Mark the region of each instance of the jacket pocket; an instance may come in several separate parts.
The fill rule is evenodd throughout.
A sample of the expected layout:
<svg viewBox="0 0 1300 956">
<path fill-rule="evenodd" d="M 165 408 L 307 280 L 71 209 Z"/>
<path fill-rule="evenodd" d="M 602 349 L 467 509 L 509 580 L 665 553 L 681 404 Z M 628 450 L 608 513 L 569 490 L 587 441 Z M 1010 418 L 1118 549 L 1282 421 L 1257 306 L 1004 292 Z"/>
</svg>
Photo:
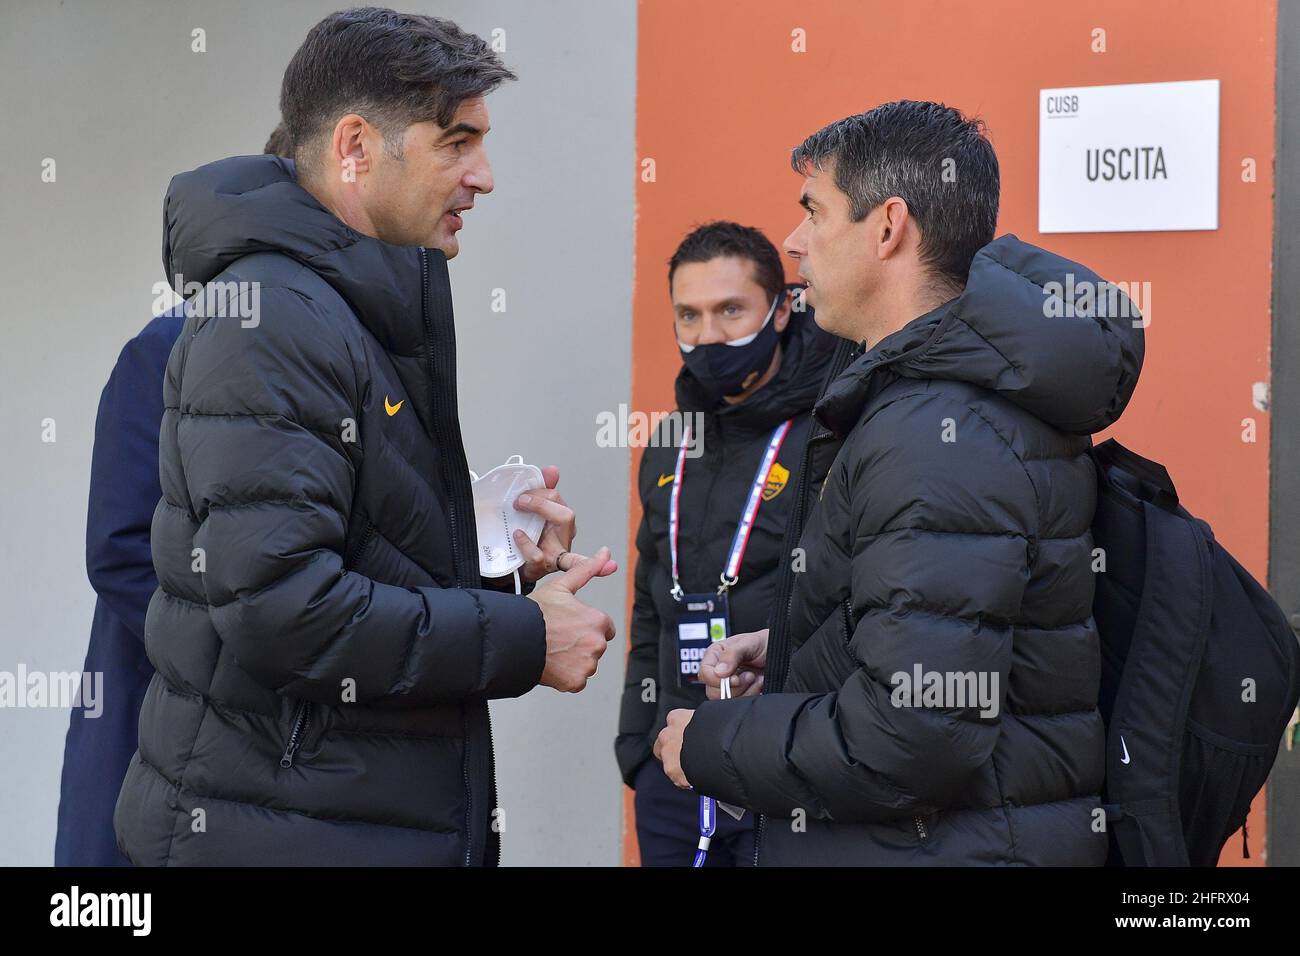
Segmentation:
<svg viewBox="0 0 1300 956">
<path fill-rule="evenodd" d="M 293 766 L 294 758 L 303 741 L 313 708 L 312 702 L 301 700 L 295 710 L 290 731 L 280 763 L 281 768 L 288 769 Z"/>
</svg>

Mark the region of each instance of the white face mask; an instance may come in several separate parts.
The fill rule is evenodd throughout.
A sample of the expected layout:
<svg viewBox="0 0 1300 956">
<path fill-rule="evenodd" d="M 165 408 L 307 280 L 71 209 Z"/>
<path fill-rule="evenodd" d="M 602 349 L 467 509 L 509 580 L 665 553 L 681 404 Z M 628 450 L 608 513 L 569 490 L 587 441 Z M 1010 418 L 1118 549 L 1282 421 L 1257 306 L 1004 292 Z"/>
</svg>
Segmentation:
<svg viewBox="0 0 1300 956">
<path fill-rule="evenodd" d="M 527 562 L 515 545 L 513 536 L 514 530 L 522 530 L 536 543 L 545 525 L 545 518 L 531 512 L 515 510 L 514 503 L 519 494 L 545 488 L 545 481 L 540 468 L 523 463 L 521 455 L 513 455 L 504 463 L 480 477 L 471 472 L 481 576 L 489 578 L 507 576 Z"/>
</svg>

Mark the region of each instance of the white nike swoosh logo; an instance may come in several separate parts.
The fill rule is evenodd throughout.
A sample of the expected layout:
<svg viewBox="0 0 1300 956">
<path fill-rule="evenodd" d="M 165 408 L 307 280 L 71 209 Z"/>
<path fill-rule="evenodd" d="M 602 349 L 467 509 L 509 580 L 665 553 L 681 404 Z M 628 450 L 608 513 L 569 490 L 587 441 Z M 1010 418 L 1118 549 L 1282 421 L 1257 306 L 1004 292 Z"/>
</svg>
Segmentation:
<svg viewBox="0 0 1300 956">
<path fill-rule="evenodd" d="M 1123 755 L 1121 759 L 1121 763 L 1126 764 L 1130 763 L 1130 757 L 1123 737 L 1121 734 L 1120 738 L 1123 751 Z"/>
</svg>

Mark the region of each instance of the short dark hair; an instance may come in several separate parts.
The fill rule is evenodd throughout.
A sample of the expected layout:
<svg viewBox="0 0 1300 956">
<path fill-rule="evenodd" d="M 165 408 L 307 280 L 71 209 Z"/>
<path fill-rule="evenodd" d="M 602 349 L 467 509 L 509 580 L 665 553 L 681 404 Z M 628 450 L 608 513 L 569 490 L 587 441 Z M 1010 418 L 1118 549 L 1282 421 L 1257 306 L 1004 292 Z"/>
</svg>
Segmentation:
<svg viewBox="0 0 1300 956">
<path fill-rule="evenodd" d="M 999 164 L 982 119 L 967 119 L 959 110 L 936 102 L 900 100 L 833 122 L 810 136 L 792 152 L 791 166 L 802 175 L 811 166 L 821 169 L 829 161 L 835 161 L 835 185 L 848 197 L 851 220 L 860 221 L 892 195 L 903 199 L 921 231 L 920 258 L 944 284 L 964 287 L 974 253 L 994 239 L 1000 196 Z"/>
<path fill-rule="evenodd" d="M 683 239 L 670 259 L 668 277 L 670 289 L 675 272 L 682 264 L 707 262 L 720 257 L 732 257 L 749 260 L 753 263 L 756 281 L 765 291 L 769 300 L 774 299 L 786 286 L 781 258 L 776 248 L 760 230 L 728 221 L 713 221 L 697 227 Z"/>
<path fill-rule="evenodd" d="M 400 158 L 400 134 L 413 123 L 431 120 L 446 128 L 463 100 L 488 94 L 504 81 L 516 78 L 484 40 L 444 18 L 400 13 L 386 8 L 362 7 L 335 12 L 312 27 L 284 73 L 280 101 L 281 113 L 295 150 L 294 159 L 311 173 L 311 149 L 344 113 L 358 112 L 384 134 L 385 148 Z"/>
<path fill-rule="evenodd" d="M 277 126 L 268 139 L 263 150 L 264 154 L 286 157 L 292 157 L 292 144 L 283 121 Z"/>
</svg>

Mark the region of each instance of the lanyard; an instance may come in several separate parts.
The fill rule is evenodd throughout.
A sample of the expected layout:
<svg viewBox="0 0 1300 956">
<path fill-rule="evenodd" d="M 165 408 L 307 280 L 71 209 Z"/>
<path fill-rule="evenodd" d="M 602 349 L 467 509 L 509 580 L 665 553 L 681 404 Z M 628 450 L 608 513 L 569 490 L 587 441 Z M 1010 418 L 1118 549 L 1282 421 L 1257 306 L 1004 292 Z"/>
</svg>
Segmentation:
<svg viewBox="0 0 1300 956">
<path fill-rule="evenodd" d="M 727 564 L 720 576 L 719 594 L 725 593 L 727 589 L 737 583 L 739 570 L 762 498 L 763 489 L 793 420 L 787 420 L 774 430 L 754 478 L 746 504 L 734 536 Z M 674 471 L 674 481 L 670 496 L 669 523 L 671 570 L 673 584 L 671 595 L 680 602 L 684 593 L 679 582 L 678 547 L 679 505 L 686 455 L 692 439 L 692 428 L 687 424 Z"/>
<path fill-rule="evenodd" d="M 701 796 L 699 808 L 700 836 L 692 866 L 694 868 L 703 868 L 712 839 L 716 832 L 717 820 L 717 809 L 715 797 Z M 730 677 L 722 679 L 720 691 L 720 699 L 726 700 L 731 698 Z"/>
</svg>

